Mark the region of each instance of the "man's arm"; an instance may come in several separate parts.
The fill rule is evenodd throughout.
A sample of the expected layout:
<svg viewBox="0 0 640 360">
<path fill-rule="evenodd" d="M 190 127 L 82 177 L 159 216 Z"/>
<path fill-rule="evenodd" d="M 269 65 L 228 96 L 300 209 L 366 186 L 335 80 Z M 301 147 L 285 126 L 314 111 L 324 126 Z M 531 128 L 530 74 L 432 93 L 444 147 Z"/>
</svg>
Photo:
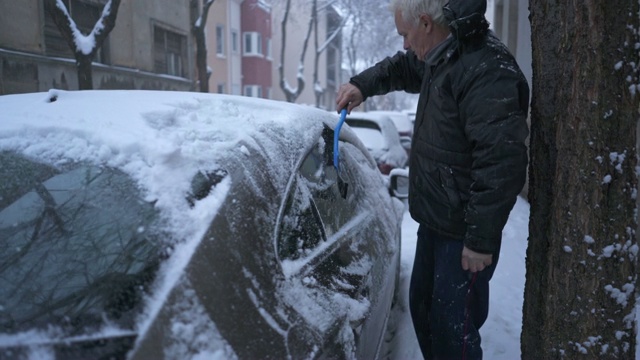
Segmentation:
<svg viewBox="0 0 640 360">
<path fill-rule="evenodd" d="M 398 52 L 393 57 L 388 57 L 350 79 L 349 83 L 342 86 L 339 90 L 336 100 L 338 111 L 346 107 L 349 112 L 369 97 L 377 95 L 383 95 L 393 91 L 398 91 L 402 90 L 411 93 L 419 93 L 421 86 L 422 78 L 424 74 L 424 62 L 419 61 L 412 51 Z"/>
</svg>

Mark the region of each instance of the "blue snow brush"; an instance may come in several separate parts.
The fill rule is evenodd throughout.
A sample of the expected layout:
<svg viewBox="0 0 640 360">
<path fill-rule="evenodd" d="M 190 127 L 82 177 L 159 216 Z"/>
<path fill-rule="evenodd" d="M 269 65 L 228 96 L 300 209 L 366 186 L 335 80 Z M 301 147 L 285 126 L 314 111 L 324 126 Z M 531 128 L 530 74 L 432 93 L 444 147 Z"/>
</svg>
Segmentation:
<svg viewBox="0 0 640 360">
<path fill-rule="evenodd" d="M 338 122 L 334 131 L 333 154 L 334 166 L 336 170 L 338 179 L 338 186 L 341 196 L 346 199 L 348 187 L 348 183 L 347 183 L 342 179 L 341 174 L 339 163 L 339 148 L 338 150 L 339 142 L 339 136 L 340 130 L 346 118 L 347 112 L 347 108 L 341 110 L 339 122 Z"/>
</svg>

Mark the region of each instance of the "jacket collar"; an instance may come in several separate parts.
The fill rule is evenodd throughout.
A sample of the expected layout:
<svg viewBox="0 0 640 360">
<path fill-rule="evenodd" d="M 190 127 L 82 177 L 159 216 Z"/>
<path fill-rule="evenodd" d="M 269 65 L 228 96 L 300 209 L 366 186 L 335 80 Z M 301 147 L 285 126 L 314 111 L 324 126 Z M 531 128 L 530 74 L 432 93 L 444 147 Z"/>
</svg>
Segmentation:
<svg viewBox="0 0 640 360">
<path fill-rule="evenodd" d="M 454 36 L 450 35 L 442 41 L 428 53 L 425 59 L 426 65 L 431 66 L 436 65 L 439 61 L 445 57 L 450 57 L 453 52 L 450 45 L 453 44 Z"/>
</svg>

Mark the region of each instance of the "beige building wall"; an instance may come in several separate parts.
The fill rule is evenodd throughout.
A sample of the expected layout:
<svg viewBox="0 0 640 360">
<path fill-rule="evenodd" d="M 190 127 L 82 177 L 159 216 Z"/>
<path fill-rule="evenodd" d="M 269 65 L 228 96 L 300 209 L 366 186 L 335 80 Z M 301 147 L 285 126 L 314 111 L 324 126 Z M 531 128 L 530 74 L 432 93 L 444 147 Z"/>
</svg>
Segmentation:
<svg viewBox="0 0 640 360">
<path fill-rule="evenodd" d="M 44 50 L 44 45 L 42 39 L 42 24 L 44 24 L 42 17 L 42 1 L 14 1 L 4 0 L 0 2 L 0 47 L 4 47 L 12 50 L 23 50 L 35 53 L 42 53 Z"/>
<path fill-rule="evenodd" d="M 242 43 L 241 20 L 241 4 L 244 0 L 225 0 L 229 2 L 228 9 L 228 19 L 229 31 L 227 44 L 235 43 L 237 47 L 235 49 L 230 49 L 228 56 L 229 61 L 228 74 L 228 84 L 230 84 L 227 93 L 235 95 L 242 95 Z"/>
<path fill-rule="evenodd" d="M 228 56 L 230 51 L 229 32 L 228 16 L 229 12 L 229 0 L 217 0 L 211 5 L 205 29 L 206 34 L 207 52 L 207 64 L 211 72 L 211 76 L 209 80 L 209 91 L 213 93 L 228 93 L 229 83 L 228 85 L 229 62 L 230 60 Z M 222 27 L 223 32 L 222 49 L 222 53 L 218 53 L 218 45 L 217 28 Z"/>
<path fill-rule="evenodd" d="M 153 71 L 153 40 L 153 32 L 154 26 L 160 26 L 166 29 L 185 36 L 189 45 L 188 48 L 194 49 L 193 40 L 191 36 L 191 15 L 189 11 L 188 1 L 164 0 L 136 0 L 134 1 L 122 1 L 121 4 L 129 4 L 131 8 L 129 22 L 129 24 L 117 24 L 116 29 L 121 25 L 131 28 L 132 32 L 126 39 L 132 39 L 133 47 L 130 60 L 135 61 L 135 67 L 143 70 Z M 188 75 L 190 79 L 194 79 L 194 51 L 188 51 L 187 65 L 189 68 Z M 114 43 L 117 39 L 116 35 L 111 40 L 112 48 L 118 47 Z M 129 60 L 125 57 L 117 60 L 124 61 Z"/>
<path fill-rule="evenodd" d="M 242 75 L 241 66 L 241 48 L 240 13 L 242 0 L 216 0 L 210 8 L 209 15 L 206 26 L 207 52 L 207 63 L 211 70 L 211 75 L 209 85 L 210 92 L 216 93 L 220 92 L 228 94 L 241 94 L 241 88 Z M 223 54 L 218 54 L 218 45 L 216 29 L 219 25 L 223 28 Z"/>
<path fill-rule="evenodd" d="M 297 75 L 301 73 L 305 81 L 305 86 L 303 91 L 296 101 L 296 103 L 316 105 L 316 99 L 314 91 L 313 77 L 315 56 L 315 44 L 314 33 L 311 34 L 305 56 L 302 72 L 300 72 L 300 61 L 304 40 L 307 34 L 311 11 L 310 3 L 299 1 L 292 1 L 286 29 L 286 41 L 284 61 L 285 78 L 289 87 L 297 87 Z M 282 63 L 281 49 L 283 45 L 282 38 L 282 22 L 284 14 L 284 2 L 277 2 L 273 7 L 273 35 L 272 39 L 273 69 L 273 80 L 272 99 L 287 101 L 285 95 L 280 86 L 280 80 L 279 67 Z M 326 12 L 319 12 L 318 37 L 319 46 L 322 46 L 327 36 Z M 322 52 L 318 66 L 318 78 L 322 87 L 327 88 L 326 80 L 327 76 L 326 67 L 326 53 Z"/>
</svg>

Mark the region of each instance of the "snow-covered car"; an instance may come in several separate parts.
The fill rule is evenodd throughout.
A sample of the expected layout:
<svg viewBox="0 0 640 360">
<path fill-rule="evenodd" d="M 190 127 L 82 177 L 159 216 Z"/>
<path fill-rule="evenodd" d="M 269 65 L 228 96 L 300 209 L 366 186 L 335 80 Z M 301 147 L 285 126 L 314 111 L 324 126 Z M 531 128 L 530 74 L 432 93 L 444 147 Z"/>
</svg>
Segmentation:
<svg viewBox="0 0 640 360">
<path fill-rule="evenodd" d="M 183 92 L 130 90 L 58 91 L 0 96 L 0 354 L 0 358 L 117 359 L 259 359 L 377 358 L 399 278 L 402 201 L 392 196 L 367 149 L 348 126 L 341 129 L 337 148 L 334 144 L 334 129 L 339 117 L 308 106 L 237 96 Z"/>
<path fill-rule="evenodd" d="M 392 169 L 401 168 L 407 166 L 409 155 L 408 151 L 403 145 L 397 129 L 394 123 L 390 117 L 384 114 L 373 113 L 369 112 L 351 112 L 346 118 L 345 122 L 358 136 L 375 159 L 380 172 L 385 175 L 388 175 Z"/>
<path fill-rule="evenodd" d="M 398 111 L 373 110 L 375 111 L 369 111 L 369 113 L 374 114 L 386 115 L 394 122 L 400 138 L 400 143 L 410 157 L 410 155 L 414 124 L 412 120 L 415 116 L 411 117 L 407 113 Z"/>
</svg>

